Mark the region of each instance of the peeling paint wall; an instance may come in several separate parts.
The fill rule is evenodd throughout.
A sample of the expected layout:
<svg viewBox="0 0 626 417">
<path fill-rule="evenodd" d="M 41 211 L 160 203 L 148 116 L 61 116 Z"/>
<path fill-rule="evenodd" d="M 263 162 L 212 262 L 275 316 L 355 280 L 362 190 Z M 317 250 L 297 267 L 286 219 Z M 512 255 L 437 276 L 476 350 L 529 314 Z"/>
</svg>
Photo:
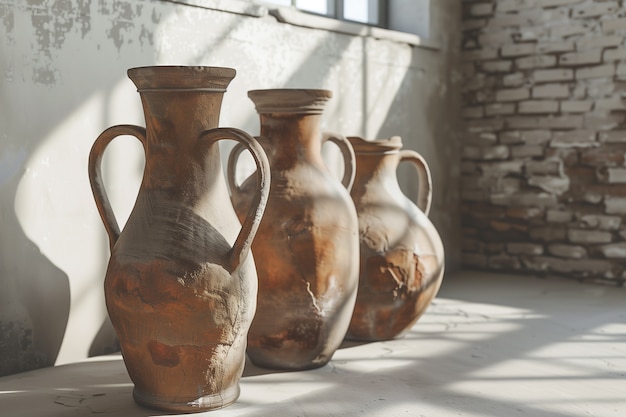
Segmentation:
<svg viewBox="0 0 626 417">
<path fill-rule="evenodd" d="M 450 269 L 458 263 L 456 139 L 459 102 L 454 86 L 458 81 L 454 72 L 460 35 L 457 29 L 461 9 L 455 0 L 438 1 L 432 6 L 431 33 L 440 40 L 442 48 L 436 51 L 391 41 L 292 26 L 267 15 L 256 17 L 165 1 L 83 0 L 3 0 L 0 7 L 0 205 L 0 375 L 72 361 L 117 350 L 116 338 L 107 318 L 102 287 L 108 256 L 108 243 L 91 194 L 86 167 L 89 149 L 100 132 L 113 124 L 144 124 L 138 93 L 126 75 L 127 68 L 151 65 L 206 65 L 235 67 L 238 73 L 224 99 L 220 126 L 234 126 L 258 134 L 258 117 L 246 93 L 249 89 L 282 87 L 325 88 L 335 92 L 324 116 L 324 128 L 350 135 L 364 135 L 370 139 L 401 134 L 407 148 L 419 150 L 432 165 L 435 195 L 431 217 L 445 240 Z M 131 138 L 117 138 L 102 161 L 108 193 L 121 224 L 132 209 L 143 166 L 141 146 Z M 398 175 L 411 198 L 418 193 L 412 171 L 402 168 Z M 329 161 L 338 165 L 337 152 L 327 151 Z"/>
</svg>

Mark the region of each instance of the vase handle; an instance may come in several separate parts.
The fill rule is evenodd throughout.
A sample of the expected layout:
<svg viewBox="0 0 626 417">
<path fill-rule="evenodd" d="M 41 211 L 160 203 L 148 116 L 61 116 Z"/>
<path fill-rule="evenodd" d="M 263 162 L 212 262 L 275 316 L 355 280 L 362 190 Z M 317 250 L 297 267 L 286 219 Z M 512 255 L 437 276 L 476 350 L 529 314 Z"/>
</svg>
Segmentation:
<svg viewBox="0 0 626 417">
<path fill-rule="evenodd" d="M 228 157 L 226 173 L 227 179 L 227 183 L 232 195 L 239 193 L 241 190 L 240 185 L 237 184 L 236 177 L 236 169 L 239 157 L 244 150 L 245 150 L 245 146 L 239 142 L 232 149 Z"/>
<path fill-rule="evenodd" d="M 343 177 L 341 181 L 345 188 L 350 192 L 355 179 L 355 171 L 356 163 L 355 154 L 352 146 L 346 137 L 339 134 L 328 132 L 322 132 L 322 143 L 329 141 L 333 142 L 340 150 L 344 160 L 344 170 Z"/>
<path fill-rule="evenodd" d="M 103 222 L 109 239 L 110 249 L 112 251 L 120 235 L 120 230 L 105 189 L 101 171 L 101 163 L 104 152 L 109 143 L 118 136 L 129 135 L 136 137 L 142 144 L 145 152 L 146 144 L 146 132 L 145 128 L 133 125 L 116 125 L 107 129 L 100 134 L 92 146 L 89 156 L 88 165 L 88 173 L 92 191 L 98 211 Z"/>
<path fill-rule="evenodd" d="M 412 150 L 408 150 L 400 150 L 400 162 L 407 161 L 413 164 L 417 171 L 418 175 L 418 194 L 416 204 L 427 216 L 430 210 L 432 199 L 432 183 L 431 174 L 427 163 L 423 157 L 417 152 Z"/>
<path fill-rule="evenodd" d="M 270 171 L 269 162 L 265 153 L 258 141 L 244 131 L 233 128 L 216 128 L 206 131 L 200 135 L 200 139 L 209 146 L 220 140 L 227 139 L 237 141 L 249 150 L 257 166 L 257 192 L 254 197 L 250 208 L 234 244 L 230 254 L 230 272 L 234 271 L 245 259 L 250 251 L 251 245 L 254 238 L 263 215 L 268 198 L 270 186 Z"/>
</svg>

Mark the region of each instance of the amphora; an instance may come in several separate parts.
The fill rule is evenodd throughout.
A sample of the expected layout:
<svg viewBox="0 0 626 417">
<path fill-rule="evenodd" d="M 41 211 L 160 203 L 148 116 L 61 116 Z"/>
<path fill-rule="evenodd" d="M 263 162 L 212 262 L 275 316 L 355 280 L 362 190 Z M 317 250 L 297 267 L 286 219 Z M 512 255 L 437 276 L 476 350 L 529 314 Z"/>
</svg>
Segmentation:
<svg viewBox="0 0 626 417">
<path fill-rule="evenodd" d="M 153 408 L 181 412 L 203 411 L 223 407 L 235 401 L 239 394 L 239 381 L 244 367 L 247 331 L 255 311 L 257 279 L 250 246 L 266 203 L 269 190 L 269 169 L 266 155 L 256 140 L 240 130 L 217 128 L 222 98 L 227 86 L 236 74 L 234 69 L 215 67 L 146 67 L 129 69 L 128 75 L 139 89 L 147 128 L 129 125 L 118 125 L 105 130 L 94 143 L 89 160 L 89 175 L 96 203 L 110 240 L 111 255 L 104 284 L 107 309 L 119 339 L 125 364 L 135 387 L 133 393 L 136 402 Z M 106 147 L 116 136 L 133 135 L 143 144 L 146 159 L 144 175 L 133 210 L 121 234 L 103 186 L 100 161 Z M 259 168 L 248 212 L 242 215 L 240 224 L 231 204 L 223 176 L 218 143 L 223 138 L 240 142 L 251 152 Z"/>
<path fill-rule="evenodd" d="M 355 208 L 345 187 L 350 187 L 354 174 L 354 154 L 346 138 L 336 135 L 322 135 L 319 125 L 324 105 L 331 95 L 328 90 L 278 89 L 274 90 L 255 90 L 248 93 L 260 116 L 260 143 L 266 151 L 270 162 L 272 180 L 267 208 L 252 249 L 255 256 L 259 280 L 257 311 L 248 335 L 248 354 L 253 363 L 266 368 L 295 370 L 320 367 L 327 363 L 344 338 L 353 310 L 358 280 L 358 227 Z M 236 146 L 229 157 L 228 172 L 234 206 L 241 218 L 248 211 L 257 187 L 253 174 L 239 186 L 235 182 L 236 162 L 242 147 Z M 345 160 L 343 184 L 327 169 L 322 158 L 321 148 L 324 141 L 331 141 L 339 147 Z"/>
<path fill-rule="evenodd" d="M 348 137 L 355 151 L 357 164 L 355 183 L 350 191 L 358 213 L 360 244 L 360 278 L 356 304 L 347 335 L 347 339 L 370 341 L 390 339 L 401 335 L 413 326 L 437 293 L 443 278 L 444 266 L 444 250 L 439 234 L 428 218 L 432 194 L 430 172 L 426 161 L 415 151 L 402 149 L 401 138 L 396 136 L 385 140 L 369 141 L 356 137 Z M 418 194 L 416 205 L 402 193 L 397 180 L 396 171 L 399 163 L 404 161 L 411 163 L 417 170 Z"/>
</svg>

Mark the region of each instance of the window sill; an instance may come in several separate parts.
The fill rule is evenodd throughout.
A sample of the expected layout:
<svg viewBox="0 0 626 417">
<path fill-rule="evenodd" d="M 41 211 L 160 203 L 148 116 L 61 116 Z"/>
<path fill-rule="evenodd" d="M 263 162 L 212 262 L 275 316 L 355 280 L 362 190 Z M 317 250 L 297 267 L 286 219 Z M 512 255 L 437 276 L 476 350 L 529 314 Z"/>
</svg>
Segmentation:
<svg viewBox="0 0 626 417">
<path fill-rule="evenodd" d="M 251 3 L 241 0 L 163 0 L 170 2 L 208 9 L 255 17 L 263 17 L 269 14 L 280 22 L 296 26 L 319 29 L 356 36 L 369 37 L 387 40 L 433 50 L 441 50 L 440 43 L 433 39 L 421 37 L 413 34 L 369 26 L 362 24 L 339 20 L 323 16 L 306 13 L 290 7 L 269 7 Z"/>
</svg>

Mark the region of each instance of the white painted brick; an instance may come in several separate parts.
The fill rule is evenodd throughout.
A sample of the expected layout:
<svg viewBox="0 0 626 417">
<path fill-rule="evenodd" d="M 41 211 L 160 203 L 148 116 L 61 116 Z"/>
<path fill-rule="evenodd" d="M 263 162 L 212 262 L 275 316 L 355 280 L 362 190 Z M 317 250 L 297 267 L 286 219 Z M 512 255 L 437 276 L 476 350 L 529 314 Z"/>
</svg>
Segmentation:
<svg viewBox="0 0 626 417">
<path fill-rule="evenodd" d="M 470 107 L 462 109 L 462 114 L 463 118 L 468 119 L 473 119 L 482 118 L 484 115 L 484 110 L 482 106 L 476 106 L 474 107 Z"/>
<path fill-rule="evenodd" d="M 545 84 L 532 88 L 532 98 L 567 98 L 570 94 L 568 85 L 564 84 Z"/>
<path fill-rule="evenodd" d="M 584 124 L 585 128 L 589 129 L 598 130 L 611 130 L 624 123 L 624 113 L 620 113 L 600 112 L 592 111 L 594 112 L 587 113 L 583 115 L 584 119 Z"/>
<path fill-rule="evenodd" d="M 551 53 L 570 52 L 575 50 L 575 45 L 573 41 L 557 41 L 545 42 L 541 41 L 543 42 L 538 43 L 536 49 L 536 53 Z"/>
<path fill-rule="evenodd" d="M 537 5 L 539 7 L 547 8 L 550 7 L 563 6 L 568 5 L 572 5 L 580 3 L 585 0 L 538 0 Z"/>
<path fill-rule="evenodd" d="M 612 234 L 607 231 L 590 230 L 582 229 L 569 229 L 567 234 L 570 241 L 574 243 L 590 244 L 597 243 L 610 243 L 612 240 Z"/>
<path fill-rule="evenodd" d="M 617 66 L 616 73 L 616 77 L 618 80 L 622 80 L 626 79 L 626 63 L 620 62 Z"/>
<path fill-rule="evenodd" d="M 622 242 L 618 243 L 611 244 L 600 246 L 600 250 L 604 257 L 610 259 L 626 259 L 626 243 Z"/>
<path fill-rule="evenodd" d="M 556 56 L 550 55 L 535 55 L 516 59 L 515 62 L 516 66 L 520 69 L 526 69 L 539 68 L 552 67 L 556 65 L 557 60 Z"/>
<path fill-rule="evenodd" d="M 480 29 L 486 26 L 487 22 L 487 19 L 463 19 L 462 24 L 462 30 L 465 31 Z"/>
<path fill-rule="evenodd" d="M 556 175 L 560 172 L 562 163 L 561 161 L 549 160 L 532 160 L 526 161 L 525 167 L 525 171 L 526 175 L 530 176 L 537 175 Z"/>
<path fill-rule="evenodd" d="M 602 99 L 597 99 L 595 102 L 595 110 L 606 110 L 610 111 L 621 110 L 626 110 L 626 101 L 619 96 L 613 96 L 608 98 Z"/>
<path fill-rule="evenodd" d="M 535 114 L 554 113 L 558 112 L 559 105 L 558 101 L 552 100 L 528 100 L 519 102 L 518 107 L 518 113 L 523 114 Z"/>
<path fill-rule="evenodd" d="M 614 77 L 616 69 L 614 64 L 608 64 L 606 65 L 602 65 L 577 69 L 576 70 L 576 79 L 578 80 L 596 78 L 605 78 Z"/>
<path fill-rule="evenodd" d="M 475 16 L 487 16 L 493 14 L 493 6 L 495 6 L 491 3 L 479 3 L 471 6 L 469 10 L 470 15 Z"/>
<path fill-rule="evenodd" d="M 502 89 L 496 91 L 496 101 L 514 101 L 526 99 L 530 97 L 530 90 L 527 88 L 517 88 L 515 89 Z"/>
<path fill-rule="evenodd" d="M 525 42 L 536 41 L 549 35 L 549 28 L 544 26 L 541 27 L 520 28 L 514 33 L 512 38 L 516 42 Z"/>
<path fill-rule="evenodd" d="M 610 216 L 604 215 L 588 214 L 580 217 L 580 223 L 586 227 L 599 229 L 604 230 L 618 230 L 620 227 L 623 219 L 619 216 Z"/>
<path fill-rule="evenodd" d="M 581 51 L 589 49 L 609 47 L 613 47 L 621 45 L 623 39 L 622 36 L 613 35 L 609 36 L 595 36 L 591 37 L 581 38 L 576 41 L 576 46 L 577 50 Z"/>
<path fill-rule="evenodd" d="M 519 158 L 542 157 L 544 154 L 545 147 L 540 145 L 526 145 L 522 146 L 515 146 L 511 147 L 511 157 L 515 159 Z"/>
<path fill-rule="evenodd" d="M 466 122 L 466 127 L 469 132 L 477 133 L 497 131 L 503 129 L 504 121 L 500 119 L 477 119 Z"/>
<path fill-rule="evenodd" d="M 587 257 L 587 251 L 584 247 L 579 245 L 557 244 L 552 244 L 548 246 L 548 252 L 552 255 L 563 258 L 578 259 Z"/>
<path fill-rule="evenodd" d="M 501 55 L 504 57 L 514 57 L 528 55 L 535 53 L 535 43 L 520 43 L 518 44 L 514 43 L 511 44 L 506 44 L 501 47 Z"/>
<path fill-rule="evenodd" d="M 615 49 L 608 49 L 604 51 L 603 58 L 604 61 L 608 61 L 625 60 L 626 58 L 626 48 L 617 48 Z"/>
<path fill-rule="evenodd" d="M 477 160 L 503 160 L 508 159 L 509 155 L 509 147 L 501 145 L 495 146 L 463 146 L 462 152 L 462 156 L 464 159 Z"/>
<path fill-rule="evenodd" d="M 558 210 L 548 210 L 546 213 L 546 221 L 552 223 L 569 223 L 572 219 L 572 213 L 568 211 Z"/>
<path fill-rule="evenodd" d="M 614 94 L 615 90 L 615 84 L 612 79 L 592 79 L 587 82 L 587 96 L 590 98 L 602 98 Z"/>
<path fill-rule="evenodd" d="M 626 130 L 614 130 L 606 132 L 600 132 L 598 140 L 603 143 L 626 143 Z"/>
<path fill-rule="evenodd" d="M 626 197 L 619 197 L 607 196 L 604 200 L 605 208 L 605 212 L 609 214 L 626 214 Z"/>
<path fill-rule="evenodd" d="M 583 119 L 581 115 L 568 115 L 564 116 L 514 116 L 506 118 L 506 127 L 509 129 L 560 129 L 580 129 L 583 125 Z"/>
<path fill-rule="evenodd" d="M 495 72 L 493 73 L 502 72 L 510 72 L 512 68 L 512 61 L 506 60 L 502 60 L 498 61 L 482 61 L 481 66 L 482 70 L 486 72 Z"/>
<path fill-rule="evenodd" d="M 626 168 L 608 168 L 607 171 L 608 177 L 607 181 L 611 184 L 621 184 L 626 183 Z"/>
<path fill-rule="evenodd" d="M 600 145 L 596 140 L 596 132 L 587 130 L 575 130 L 577 131 L 565 132 L 553 132 L 553 137 L 550 143 L 551 147 L 569 148 L 594 147 Z"/>
<path fill-rule="evenodd" d="M 497 9 L 496 9 L 498 13 L 505 13 L 509 12 L 525 10 L 534 8 L 537 4 L 537 0 L 499 0 L 497 3 Z"/>
<path fill-rule="evenodd" d="M 494 59 L 498 57 L 498 48 L 482 48 L 475 50 L 467 51 L 463 51 L 461 55 L 463 61 L 474 61 Z"/>
<path fill-rule="evenodd" d="M 566 113 L 584 113 L 590 111 L 593 103 L 591 100 L 569 100 L 565 101 L 561 101 L 561 112 Z"/>
<path fill-rule="evenodd" d="M 552 136 L 552 132 L 549 130 L 531 130 L 527 131 L 521 132 L 520 137 L 523 143 L 530 145 L 542 145 L 546 143 L 550 140 Z"/>
<path fill-rule="evenodd" d="M 493 103 L 485 105 L 485 115 L 489 116 L 502 115 L 507 115 L 514 114 L 516 110 L 515 104 L 511 103 Z"/>
<path fill-rule="evenodd" d="M 618 1 L 609 1 L 607 2 L 598 2 L 586 3 L 582 5 L 576 6 L 572 8 L 572 18 L 582 18 L 597 17 L 605 15 L 609 15 L 615 12 L 619 7 Z"/>
<path fill-rule="evenodd" d="M 532 75 L 532 79 L 536 82 L 544 82 L 565 81 L 574 80 L 574 71 L 571 69 L 544 69 L 542 70 L 537 70 L 533 71 Z"/>
<path fill-rule="evenodd" d="M 591 28 L 591 24 L 586 22 L 569 22 L 559 25 L 553 25 L 550 31 L 552 39 L 563 39 L 568 37 L 587 34 Z"/>
<path fill-rule="evenodd" d="M 508 74 L 503 76 L 502 79 L 502 85 L 506 87 L 517 87 L 523 85 L 526 80 L 525 76 L 523 73 L 519 72 L 515 72 L 515 73 Z"/>
<path fill-rule="evenodd" d="M 493 28 L 516 27 L 527 27 L 534 26 L 541 21 L 541 12 L 542 11 L 538 10 L 531 13 L 503 14 L 496 14 L 489 22 L 489 26 Z"/>
<path fill-rule="evenodd" d="M 479 35 L 478 40 L 481 47 L 495 47 L 511 42 L 512 38 L 512 29 L 503 30 L 488 32 L 484 32 Z"/>
<path fill-rule="evenodd" d="M 507 251 L 509 254 L 520 255 L 539 255 L 543 254 L 544 250 L 543 245 L 525 242 L 514 242 L 510 243 L 507 243 Z"/>
<path fill-rule="evenodd" d="M 528 179 L 528 185 L 538 187 L 547 192 L 551 194 L 557 195 L 561 195 L 569 189 L 570 185 L 570 181 L 568 177 L 560 176 L 533 176 Z"/>
<path fill-rule="evenodd" d="M 499 139 L 500 143 L 505 144 L 519 144 L 523 143 L 520 136 L 520 131 L 504 131 L 499 134 Z"/>
<path fill-rule="evenodd" d="M 572 98 L 575 99 L 581 99 L 586 98 L 587 91 L 587 87 L 583 84 L 580 83 L 576 84 L 572 92 Z"/>
<path fill-rule="evenodd" d="M 559 66 L 575 66 L 601 63 L 602 57 L 602 49 L 595 49 L 582 52 L 575 52 L 565 53 L 560 56 L 559 61 Z"/>
<path fill-rule="evenodd" d="M 602 28 L 603 32 L 608 33 L 618 30 L 621 30 L 626 29 L 626 18 L 613 18 L 615 19 L 610 19 L 602 20 Z"/>
</svg>

